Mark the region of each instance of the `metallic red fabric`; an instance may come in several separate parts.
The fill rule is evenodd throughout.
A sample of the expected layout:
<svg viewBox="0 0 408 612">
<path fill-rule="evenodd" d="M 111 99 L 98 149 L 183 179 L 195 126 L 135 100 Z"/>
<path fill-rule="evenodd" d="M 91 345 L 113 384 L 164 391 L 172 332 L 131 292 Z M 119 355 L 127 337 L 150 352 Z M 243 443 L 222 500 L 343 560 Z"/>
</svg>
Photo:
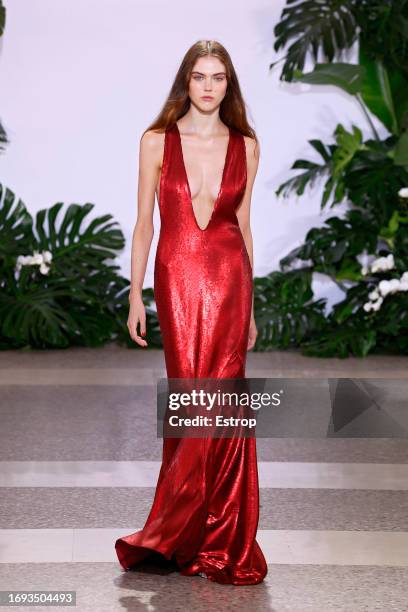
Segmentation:
<svg viewBox="0 0 408 612">
<path fill-rule="evenodd" d="M 231 127 L 220 190 L 209 222 L 204 230 L 199 227 L 193 209 L 178 125 L 166 129 L 159 197 L 161 226 L 154 271 L 154 292 L 163 341 L 167 374 L 168 378 L 228 378 L 245 377 L 246 355 L 252 299 L 252 269 L 235 211 L 245 192 L 247 177 L 245 143 L 242 134 Z M 116 541 L 115 547 L 119 561 L 128 570 L 152 553 L 175 561 L 182 575 L 195 575 L 202 571 L 209 580 L 225 584 L 246 585 L 260 583 L 268 572 L 265 558 L 256 540 L 259 514 L 259 498 L 256 438 L 169 438 L 163 440 L 163 456 L 153 504 L 143 529 Z"/>
</svg>

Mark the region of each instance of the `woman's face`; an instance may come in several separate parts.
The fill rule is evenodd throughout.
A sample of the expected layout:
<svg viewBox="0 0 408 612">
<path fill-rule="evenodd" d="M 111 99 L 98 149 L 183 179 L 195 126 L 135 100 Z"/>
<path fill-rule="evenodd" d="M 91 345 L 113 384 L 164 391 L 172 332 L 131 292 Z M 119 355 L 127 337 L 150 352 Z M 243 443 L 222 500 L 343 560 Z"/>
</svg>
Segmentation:
<svg viewBox="0 0 408 612">
<path fill-rule="evenodd" d="M 189 84 L 189 96 L 192 103 L 202 111 L 212 111 L 220 105 L 226 93 L 227 87 L 227 79 L 225 66 L 217 57 L 211 56 L 205 56 L 199 58 L 194 65 Z"/>
</svg>

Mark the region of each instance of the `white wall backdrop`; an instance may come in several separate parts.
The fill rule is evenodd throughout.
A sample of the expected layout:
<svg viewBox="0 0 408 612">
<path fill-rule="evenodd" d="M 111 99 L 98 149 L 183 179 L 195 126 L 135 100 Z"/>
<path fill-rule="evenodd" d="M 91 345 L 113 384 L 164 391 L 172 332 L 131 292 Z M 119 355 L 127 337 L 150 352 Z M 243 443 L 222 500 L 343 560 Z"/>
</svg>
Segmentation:
<svg viewBox="0 0 408 612">
<path fill-rule="evenodd" d="M 255 274 L 263 275 L 277 268 L 279 259 L 301 243 L 309 227 L 320 225 L 334 211 L 320 212 L 320 190 L 300 198 L 277 199 L 274 192 L 278 185 L 290 176 L 289 168 L 296 158 L 310 156 L 307 140 L 315 137 L 328 142 L 338 121 L 348 127 L 354 121 L 367 133 L 365 121 L 356 103 L 336 89 L 283 84 L 279 80 L 279 67 L 270 73 L 268 67 L 275 58 L 273 29 L 285 4 L 283 0 L 209 0 L 202 5 L 183 0 L 31 0 L 6 0 L 7 18 L 5 33 L 0 43 L 0 115 L 11 142 L 0 157 L 0 181 L 25 202 L 31 213 L 60 201 L 66 203 L 95 203 L 94 216 L 112 213 L 124 232 L 127 245 L 119 259 L 123 274 L 129 277 L 132 229 L 136 220 L 139 139 L 144 129 L 155 117 L 164 101 L 184 53 L 191 44 L 202 38 L 219 40 L 229 51 L 237 71 L 251 121 L 260 139 L 261 159 L 252 202 Z M 327 296 L 330 304 L 342 297 L 338 289 L 322 277 L 315 280 L 316 297 Z M 153 268 L 160 223 L 157 203 L 155 209 L 155 233 L 145 279 L 145 287 L 153 286 Z"/>
</svg>

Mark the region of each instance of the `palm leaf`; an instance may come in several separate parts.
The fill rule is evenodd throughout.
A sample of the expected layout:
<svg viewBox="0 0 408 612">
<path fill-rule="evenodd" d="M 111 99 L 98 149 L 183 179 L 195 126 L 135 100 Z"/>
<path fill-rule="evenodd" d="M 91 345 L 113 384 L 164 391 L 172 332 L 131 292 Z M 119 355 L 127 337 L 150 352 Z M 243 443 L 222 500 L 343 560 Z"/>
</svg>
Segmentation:
<svg viewBox="0 0 408 612">
<path fill-rule="evenodd" d="M 325 175 L 331 170 L 333 153 L 336 148 L 331 145 L 326 145 L 321 141 L 317 139 L 313 139 L 308 141 L 311 146 L 316 150 L 323 159 L 323 165 L 309 160 L 300 159 L 295 161 L 290 169 L 304 169 L 304 172 L 293 177 L 280 185 L 276 191 L 277 196 L 281 195 L 284 197 L 288 197 L 290 193 L 295 192 L 298 196 L 303 195 L 306 186 L 312 187 L 318 179 Z"/>
</svg>

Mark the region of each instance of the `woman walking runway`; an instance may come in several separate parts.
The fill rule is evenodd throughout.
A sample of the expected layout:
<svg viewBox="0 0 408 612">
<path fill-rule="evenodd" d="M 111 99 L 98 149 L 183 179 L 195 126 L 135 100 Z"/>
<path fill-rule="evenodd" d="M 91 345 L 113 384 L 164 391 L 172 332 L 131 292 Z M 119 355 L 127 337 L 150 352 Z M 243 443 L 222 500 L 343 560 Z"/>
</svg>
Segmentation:
<svg viewBox="0 0 408 612">
<path fill-rule="evenodd" d="M 225 49 L 217 43 L 202 40 L 190 49 L 181 66 L 167 103 L 153 129 L 158 130 L 162 124 L 162 162 L 157 191 L 161 223 L 154 270 L 154 292 L 163 343 L 168 378 L 245 378 L 246 352 L 254 335 L 252 266 L 239 221 L 238 208 L 245 205 L 241 220 L 249 219 L 249 201 L 255 172 L 250 165 L 251 180 L 248 186 L 247 147 L 244 134 L 234 124 L 234 104 L 240 97 L 234 70 Z M 267 572 L 265 559 L 256 539 L 259 514 L 259 493 L 256 448 L 256 438 L 235 438 L 164 438 L 162 462 L 152 507 L 143 529 L 118 539 L 115 545 L 119 561 L 125 569 L 134 568 L 139 561 L 157 553 L 175 562 L 183 575 L 190 576 L 199 574 L 219 583 L 241 585 L 261 583 Z M 198 125 L 210 125 L 219 130 L 216 147 L 198 152 L 197 140 L 187 134 L 196 117 Z M 183 79 L 190 84 L 188 110 L 177 115 L 176 91 Z"/>
</svg>

